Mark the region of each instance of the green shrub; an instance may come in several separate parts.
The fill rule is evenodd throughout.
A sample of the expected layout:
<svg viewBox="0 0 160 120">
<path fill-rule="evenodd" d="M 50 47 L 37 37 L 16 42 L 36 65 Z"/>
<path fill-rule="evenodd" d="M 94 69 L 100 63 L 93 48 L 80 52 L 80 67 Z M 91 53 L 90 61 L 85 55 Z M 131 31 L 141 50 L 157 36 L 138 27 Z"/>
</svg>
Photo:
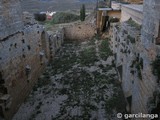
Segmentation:
<svg viewBox="0 0 160 120">
<path fill-rule="evenodd" d="M 107 60 L 107 59 L 111 54 L 112 56 L 112 52 L 109 46 L 109 39 L 104 39 L 106 40 L 103 40 L 99 46 L 99 52 L 100 56 L 103 60 Z"/>
<path fill-rule="evenodd" d="M 46 14 L 35 13 L 34 16 L 35 20 L 40 21 L 45 21 L 46 19 Z"/>
<path fill-rule="evenodd" d="M 79 16 L 71 13 L 60 12 L 56 13 L 53 17 L 53 20 L 50 22 L 53 24 L 66 23 L 67 23 L 79 20 Z"/>
<path fill-rule="evenodd" d="M 140 30 L 141 29 L 141 25 L 137 24 L 134 20 L 133 21 L 131 17 L 127 22 L 127 24 L 128 24 L 132 27 L 137 28 L 135 29 Z"/>
</svg>

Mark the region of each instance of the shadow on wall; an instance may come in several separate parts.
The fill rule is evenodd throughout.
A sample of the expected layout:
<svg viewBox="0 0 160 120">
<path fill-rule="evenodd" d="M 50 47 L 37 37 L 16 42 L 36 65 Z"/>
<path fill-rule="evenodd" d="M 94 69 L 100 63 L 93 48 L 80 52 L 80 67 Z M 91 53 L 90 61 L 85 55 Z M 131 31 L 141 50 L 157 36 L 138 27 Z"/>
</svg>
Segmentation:
<svg viewBox="0 0 160 120">
<path fill-rule="evenodd" d="M 42 50 L 43 54 L 44 53 L 46 58 L 48 58 L 47 53 L 47 49 L 46 36 L 44 30 L 41 35 L 41 40 L 42 48 L 41 46 Z"/>
</svg>

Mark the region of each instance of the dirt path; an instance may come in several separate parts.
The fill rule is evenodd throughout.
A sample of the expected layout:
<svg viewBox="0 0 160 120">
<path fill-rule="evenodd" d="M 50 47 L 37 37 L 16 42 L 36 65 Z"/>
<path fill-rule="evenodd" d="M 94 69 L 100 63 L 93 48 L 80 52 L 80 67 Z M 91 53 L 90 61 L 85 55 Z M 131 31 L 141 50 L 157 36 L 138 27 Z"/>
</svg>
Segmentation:
<svg viewBox="0 0 160 120">
<path fill-rule="evenodd" d="M 39 79 L 28 99 L 26 101 L 20 108 L 16 115 L 14 116 L 13 120 L 112 120 L 117 119 L 116 114 L 118 112 L 124 112 L 125 106 L 123 95 L 114 66 L 112 63 L 113 59 L 112 54 L 109 48 L 107 40 L 98 40 L 96 37 L 91 40 L 86 42 L 78 43 L 65 43 L 63 47 L 59 50 L 55 57 L 55 60 L 48 66 L 43 74 Z"/>
</svg>

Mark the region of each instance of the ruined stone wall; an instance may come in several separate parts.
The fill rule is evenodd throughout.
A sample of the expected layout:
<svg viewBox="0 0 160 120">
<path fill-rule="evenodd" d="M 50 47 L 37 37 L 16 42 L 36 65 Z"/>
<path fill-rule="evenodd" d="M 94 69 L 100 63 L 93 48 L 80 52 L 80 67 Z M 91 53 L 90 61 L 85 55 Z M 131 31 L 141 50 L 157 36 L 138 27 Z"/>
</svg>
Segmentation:
<svg viewBox="0 0 160 120">
<path fill-rule="evenodd" d="M 64 27 L 64 34 L 65 32 L 64 36 L 66 40 L 83 40 L 92 38 L 95 34 L 95 26 L 91 25 L 93 24 L 88 23 L 84 23 L 80 24 L 82 23 L 76 23 L 78 24 L 71 25 L 67 27 Z"/>
<path fill-rule="evenodd" d="M 113 24 L 112 33 L 112 48 L 113 52 L 115 55 L 115 62 L 119 75 L 120 81 L 122 82 L 122 86 L 124 94 L 126 98 L 131 97 L 134 91 L 133 92 L 134 83 L 135 85 L 135 80 L 139 80 L 138 76 L 138 72 L 136 70 L 134 65 L 132 65 L 134 60 L 136 60 L 139 52 L 139 50 L 136 46 L 139 44 L 140 40 L 139 33 L 140 35 L 140 30 L 138 30 L 126 22 L 125 22 L 121 24 Z"/>
<path fill-rule="evenodd" d="M 124 92 L 124 94 L 128 103 L 127 109 L 132 113 L 152 113 L 156 111 L 158 107 L 160 98 L 158 96 L 160 92 L 159 89 L 159 84 L 157 81 L 157 76 L 153 75 L 153 68 L 152 64 L 154 60 L 155 60 L 157 55 L 159 55 L 159 46 L 160 45 L 156 44 L 156 39 L 159 37 L 160 33 L 160 12 L 159 14 L 160 6 L 160 1 L 158 0 L 149 0 L 144 2 L 144 4 L 142 28 L 138 26 L 135 22 L 140 23 L 135 20 L 136 19 L 132 19 L 133 21 L 123 22 L 119 24 L 113 25 L 112 32 L 113 33 L 112 38 L 111 45 L 112 43 L 112 49 L 115 55 L 115 61 L 118 72 L 122 83 L 122 87 Z M 122 8 L 122 14 L 124 13 Z"/>
<path fill-rule="evenodd" d="M 13 113 L 17 111 L 16 110 L 20 104 L 25 98 L 28 94 L 32 87 L 35 81 L 38 77 L 42 71 L 47 61 L 44 50 L 47 49 L 42 47 L 42 40 L 43 32 L 42 34 L 43 29 L 41 27 L 37 28 L 38 26 L 36 25 L 35 25 L 29 28 L 27 26 L 22 32 L 15 35 L 1 42 L 0 43 L 1 46 L 0 51 L 0 59 L 1 57 L 0 66 L 0 71 L 4 80 L 4 84 L 2 85 L 1 83 L 1 89 L 6 89 L 5 92 L 0 91 L 2 92 L 1 98 L 2 97 L 9 94 L 9 98 L 6 98 L 7 103 L 3 102 L 2 102 L 1 106 L 4 112 L 6 119 L 9 119 Z"/>
<path fill-rule="evenodd" d="M 62 45 L 64 41 L 64 28 L 62 28 L 58 29 L 56 32 L 48 31 L 47 30 L 49 41 L 49 45 L 50 53 L 49 53 L 51 60 L 53 59 L 56 52 L 57 51 L 59 50 Z"/>
<path fill-rule="evenodd" d="M 143 96 L 141 99 L 142 102 L 143 100 L 145 105 L 149 103 L 146 102 L 149 101 L 150 97 L 154 98 L 155 96 L 155 91 L 157 94 L 157 96 L 160 92 L 156 90 L 159 88 L 159 84 L 157 80 L 158 79 L 157 76 L 154 76 L 152 70 L 153 72 L 153 69 L 151 63 L 155 60 L 157 55 L 159 55 L 160 51 L 159 46 L 160 45 L 156 44 L 156 40 L 158 37 L 160 33 L 160 11 L 160 1 L 158 0 L 146 0 L 148 1 L 144 1 L 144 16 L 142 28 L 142 33 L 141 31 L 142 37 L 141 41 L 142 47 L 141 45 L 142 51 L 140 54 L 144 62 L 143 77 L 144 75 L 141 86 L 139 86 L 139 90 L 140 88 L 142 92 L 139 94 Z M 149 112 L 153 111 L 152 110 L 147 107 L 153 106 L 150 104 L 146 107 L 147 111 L 149 109 Z M 133 110 L 135 112 L 138 107 Z M 134 100 L 135 100 L 137 96 L 135 96 Z M 157 102 L 155 106 L 156 108 L 157 104 Z M 156 100 L 157 99 L 153 100 L 156 101 Z"/>
<path fill-rule="evenodd" d="M 48 62 L 52 56 L 52 48 L 56 51 L 61 45 L 63 41 L 64 32 L 62 30 L 58 30 L 56 33 L 48 34 L 43 26 L 39 24 L 34 20 L 32 15 L 26 12 L 23 14 L 19 11 L 21 11 L 18 0 L 12 0 L 10 1 L 4 0 L 0 2 L 0 20 L 1 28 L 0 35 L 0 117 L 4 118 L 7 120 L 11 119 L 14 114 L 32 89 L 33 86 L 45 67 Z M 51 38 L 51 36 L 56 36 L 56 38 Z M 52 42 L 55 43 L 56 44 L 52 44 Z M 51 47 L 55 45 L 55 47 Z M 7 18 L 6 16 L 7 13 Z"/>
</svg>

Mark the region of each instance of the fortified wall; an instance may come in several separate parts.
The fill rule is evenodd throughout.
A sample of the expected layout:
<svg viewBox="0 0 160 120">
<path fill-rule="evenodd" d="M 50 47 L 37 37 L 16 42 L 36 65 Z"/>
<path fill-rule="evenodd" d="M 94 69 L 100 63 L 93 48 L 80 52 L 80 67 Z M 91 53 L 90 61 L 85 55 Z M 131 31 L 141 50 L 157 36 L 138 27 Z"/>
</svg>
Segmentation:
<svg viewBox="0 0 160 120">
<path fill-rule="evenodd" d="M 26 12 L 21 13 L 21 9 L 20 5 L 19 0 L 1 0 L 0 3 L 0 119 L 5 118 L 6 120 L 11 119 L 13 115 L 17 110 L 26 97 L 28 95 L 39 76 L 43 71 L 44 67 L 47 65 L 48 61 L 54 58 L 55 53 L 60 47 L 63 42 L 63 38 L 64 34 L 63 28 L 53 33 L 45 31 L 44 27 L 38 24 L 33 18 L 33 16 Z"/>
<path fill-rule="evenodd" d="M 120 78 L 121 83 L 122 81 L 122 87 L 128 104 L 126 108 L 128 112 L 133 113 L 160 113 L 160 98 L 159 75 L 159 68 L 158 64 L 159 60 L 156 56 L 159 56 L 160 50 L 159 44 L 160 36 L 160 0 L 148 0 L 144 2 L 143 9 L 139 12 L 140 9 L 135 7 L 130 6 L 130 8 L 122 5 L 122 16 L 121 23 L 115 24 L 112 25 L 112 31 L 111 29 L 112 34 L 111 47 L 115 56 L 115 62 Z M 125 11 L 129 8 L 130 10 Z M 125 16 L 125 20 L 124 17 L 122 17 Z"/>
</svg>

